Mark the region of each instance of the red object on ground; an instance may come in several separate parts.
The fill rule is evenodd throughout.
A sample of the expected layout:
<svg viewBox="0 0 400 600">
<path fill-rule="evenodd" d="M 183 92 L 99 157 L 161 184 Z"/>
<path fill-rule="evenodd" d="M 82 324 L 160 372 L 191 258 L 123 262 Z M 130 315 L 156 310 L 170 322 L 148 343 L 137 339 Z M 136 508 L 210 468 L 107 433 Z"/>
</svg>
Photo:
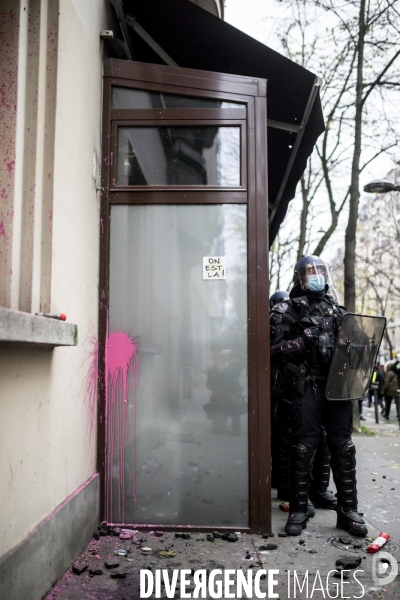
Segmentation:
<svg viewBox="0 0 400 600">
<path fill-rule="evenodd" d="M 374 540 L 374 542 L 369 545 L 366 550 L 369 553 L 374 553 L 378 551 L 390 538 L 391 537 L 389 533 L 383 532 Z"/>
<path fill-rule="evenodd" d="M 283 511 L 284 512 L 289 512 L 289 504 L 288 502 L 284 502 L 280 504 L 279 505 L 279 509 Z"/>
</svg>

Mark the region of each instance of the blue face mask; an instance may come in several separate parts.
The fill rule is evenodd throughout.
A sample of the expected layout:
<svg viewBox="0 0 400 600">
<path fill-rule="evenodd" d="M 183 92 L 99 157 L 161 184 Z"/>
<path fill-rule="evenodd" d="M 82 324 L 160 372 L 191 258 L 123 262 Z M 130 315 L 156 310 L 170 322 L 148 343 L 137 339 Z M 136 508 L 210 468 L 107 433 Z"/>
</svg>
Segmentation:
<svg viewBox="0 0 400 600">
<path fill-rule="evenodd" d="M 325 284 L 325 278 L 321 275 L 315 274 L 313 275 L 309 274 L 306 286 L 308 290 L 315 292 L 320 292 L 324 290 Z"/>
</svg>

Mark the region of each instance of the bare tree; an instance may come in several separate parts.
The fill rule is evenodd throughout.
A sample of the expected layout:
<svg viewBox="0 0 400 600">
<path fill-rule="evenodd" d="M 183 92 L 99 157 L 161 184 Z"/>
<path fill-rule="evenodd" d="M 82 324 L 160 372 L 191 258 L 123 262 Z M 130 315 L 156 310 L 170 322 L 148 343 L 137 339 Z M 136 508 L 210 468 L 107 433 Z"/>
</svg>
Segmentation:
<svg viewBox="0 0 400 600">
<path fill-rule="evenodd" d="M 356 233 L 359 203 L 359 179 L 361 170 L 362 132 L 363 118 L 367 101 L 376 88 L 384 85 L 384 77 L 389 73 L 393 73 L 393 66 L 400 55 L 398 28 L 394 26 L 395 22 L 399 23 L 399 14 L 394 1 L 378 1 L 374 3 L 366 0 L 359 0 L 359 2 L 350 2 L 359 8 L 357 37 L 351 42 L 357 59 L 355 100 L 354 137 L 353 159 L 351 173 L 349 214 L 345 240 L 344 274 L 345 292 L 345 303 L 350 310 L 355 310 L 356 296 L 355 262 L 356 256 Z M 389 58 L 383 62 L 379 61 L 379 65 L 373 74 L 372 81 L 368 82 L 365 78 L 365 63 L 367 59 L 366 53 L 371 47 L 374 52 L 372 58 L 381 53 L 391 51 Z M 349 22 L 341 18 L 344 25 L 349 28 Z M 397 39 L 397 49 L 392 44 Z M 332 11 L 332 1 L 328 2 Z"/>
<path fill-rule="evenodd" d="M 270 256 L 270 294 L 287 287 L 287 283 L 291 278 L 291 267 L 295 254 L 297 242 L 297 233 L 295 229 L 293 229 L 292 234 L 284 235 L 280 232 L 277 236 L 272 245 L 269 256 Z"/>
<path fill-rule="evenodd" d="M 400 51 L 399 16 L 396 0 L 279 0 L 291 8 L 289 23 L 280 28 L 279 38 L 288 56 L 321 76 L 324 81 L 321 96 L 326 119 L 326 129 L 317 146 L 318 162 L 313 156 L 301 182 L 301 193 L 303 204 L 299 236 L 298 255 L 302 254 L 306 246 L 313 242 L 313 253 L 320 254 L 337 228 L 340 214 L 348 206 L 348 218 L 345 239 L 344 272 L 345 303 L 349 310 L 354 310 L 356 299 L 355 266 L 356 232 L 359 204 L 359 175 L 378 155 L 395 150 L 399 138 L 396 124 L 389 118 L 387 92 L 396 88 L 400 79 L 399 61 Z M 315 240 L 316 228 L 308 225 L 312 203 L 320 202 L 327 197 L 330 213 L 330 222 L 318 231 L 321 235 Z M 321 22 L 325 21 L 328 14 L 330 24 L 321 31 Z M 307 230 L 310 236 L 307 245 Z"/>
</svg>

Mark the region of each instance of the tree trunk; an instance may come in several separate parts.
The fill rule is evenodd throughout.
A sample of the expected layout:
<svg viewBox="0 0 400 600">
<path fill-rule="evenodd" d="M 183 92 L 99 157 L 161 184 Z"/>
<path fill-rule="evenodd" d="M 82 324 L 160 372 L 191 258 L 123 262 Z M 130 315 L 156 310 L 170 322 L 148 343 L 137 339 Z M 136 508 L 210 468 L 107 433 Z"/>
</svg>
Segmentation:
<svg viewBox="0 0 400 600">
<path fill-rule="evenodd" d="M 390 355 L 390 359 L 392 358 L 393 348 L 390 338 L 389 332 L 388 331 L 386 327 L 385 329 L 384 336 L 388 344 L 389 348 Z"/>
<path fill-rule="evenodd" d="M 301 183 L 301 190 L 302 196 L 303 206 L 301 214 L 300 227 L 300 233 L 298 250 L 297 257 L 297 261 L 304 255 L 304 251 L 306 239 L 307 222 L 309 209 L 309 205 L 308 198 L 309 190 L 306 185 L 304 174 L 303 174 L 300 181 Z"/>
<path fill-rule="evenodd" d="M 349 214 L 345 237 L 344 278 L 345 305 L 348 310 L 354 312 L 356 301 L 355 268 L 356 233 L 359 199 L 359 182 L 361 147 L 362 119 L 363 107 L 363 72 L 365 29 L 365 8 L 366 0 L 360 0 L 359 23 L 358 53 L 357 72 L 355 114 L 355 119 L 354 150 L 352 163 L 349 210 Z"/>
</svg>

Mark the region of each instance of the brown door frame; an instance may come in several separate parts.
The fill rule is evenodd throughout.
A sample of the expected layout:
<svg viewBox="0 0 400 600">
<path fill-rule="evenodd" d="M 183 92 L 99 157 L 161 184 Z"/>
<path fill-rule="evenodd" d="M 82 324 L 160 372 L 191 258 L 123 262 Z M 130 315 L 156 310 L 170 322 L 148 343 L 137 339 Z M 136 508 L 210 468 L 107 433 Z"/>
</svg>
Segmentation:
<svg viewBox="0 0 400 600">
<path fill-rule="evenodd" d="M 110 205 L 115 204 L 204 204 L 247 203 L 248 227 L 248 375 L 249 397 L 249 526 L 241 531 L 270 533 L 271 529 L 270 432 L 269 339 L 268 229 L 266 80 L 218 73 L 128 61 L 108 60 L 104 66 L 104 83 L 102 149 L 102 183 L 100 229 L 99 341 L 99 397 L 98 420 L 98 468 L 101 478 L 101 515 L 105 519 L 106 431 L 105 346 L 106 342 L 109 294 L 109 259 Z M 242 149 L 242 164 L 247 164 L 247 176 L 239 188 L 187 186 L 155 188 L 151 186 L 119 187 L 111 183 L 117 157 L 115 153 L 115 130 L 117 122 L 130 125 L 148 123 L 159 125 L 165 118 L 180 124 L 187 122 L 218 125 L 240 124 L 247 132 Z M 246 106 L 229 109 L 201 108 L 195 109 L 175 109 L 113 110 L 111 104 L 112 87 L 122 87 L 238 102 Z M 146 525 L 134 525 L 140 529 L 146 529 Z M 171 528 L 156 525 L 161 529 Z M 197 530 L 207 530 L 206 526 Z"/>
</svg>

